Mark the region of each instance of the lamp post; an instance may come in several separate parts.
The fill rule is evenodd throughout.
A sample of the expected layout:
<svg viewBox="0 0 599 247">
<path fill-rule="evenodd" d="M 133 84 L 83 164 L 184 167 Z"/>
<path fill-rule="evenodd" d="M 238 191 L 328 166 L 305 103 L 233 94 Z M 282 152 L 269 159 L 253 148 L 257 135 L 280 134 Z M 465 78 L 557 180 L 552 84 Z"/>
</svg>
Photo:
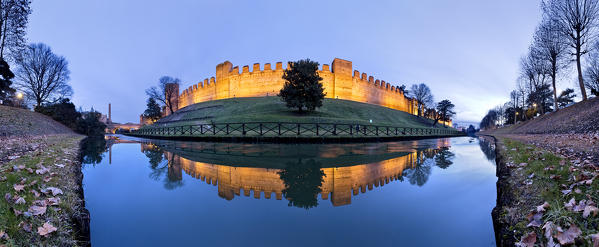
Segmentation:
<svg viewBox="0 0 599 247">
<path fill-rule="evenodd" d="M 23 106 L 22 105 L 22 103 L 24 96 L 22 92 L 17 92 L 16 96 L 16 100 L 15 105 L 19 107 Z"/>
</svg>

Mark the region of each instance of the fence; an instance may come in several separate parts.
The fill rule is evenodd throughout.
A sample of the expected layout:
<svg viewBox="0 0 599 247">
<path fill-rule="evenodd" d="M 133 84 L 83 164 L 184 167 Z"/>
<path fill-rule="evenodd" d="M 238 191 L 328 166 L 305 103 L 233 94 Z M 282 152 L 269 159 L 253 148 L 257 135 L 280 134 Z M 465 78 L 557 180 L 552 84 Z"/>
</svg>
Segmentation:
<svg viewBox="0 0 599 247">
<path fill-rule="evenodd" d="M 250 122 L 246 123 L 226 123 L 204 124 L 187 125 L 167 127 L 146 127 L 132 132 L 132 134 L 141 136 L 182 137 L 200 137 L 204 136 L 227 137 L 291 137 L 295 136 L 302 137 L 395 137 L 407 136 L 414 137 L 459 135 L 463 133 L 454 129 L 426 128 L 417 128 L 352 124 L 326 123 L 302 123 L 280 122 Z"/>
</svg>

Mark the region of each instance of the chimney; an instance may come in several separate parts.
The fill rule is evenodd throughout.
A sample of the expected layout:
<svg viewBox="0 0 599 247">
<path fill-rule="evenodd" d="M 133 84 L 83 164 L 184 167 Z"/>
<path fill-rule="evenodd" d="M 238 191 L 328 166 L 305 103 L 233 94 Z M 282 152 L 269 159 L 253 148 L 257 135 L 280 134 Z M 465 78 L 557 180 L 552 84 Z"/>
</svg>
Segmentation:
<svg viewBox="0 0 599 247">
<path fill-rule="evenodd" d="M 111 123 L 112 123 L 111 118 L 111 105 L 109 102 L 108 111 L 108 121 L 106 122 Z"/>
</svg>

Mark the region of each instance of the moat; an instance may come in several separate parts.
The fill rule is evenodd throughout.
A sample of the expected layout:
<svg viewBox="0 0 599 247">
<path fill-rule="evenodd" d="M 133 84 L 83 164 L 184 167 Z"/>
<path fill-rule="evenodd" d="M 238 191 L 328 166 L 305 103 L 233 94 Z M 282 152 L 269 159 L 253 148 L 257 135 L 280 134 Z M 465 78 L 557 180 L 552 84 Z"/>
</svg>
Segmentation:
<svg viewBox="0 0 599 247">
<path fill-rule="evenodd" d="M 489 144 L 476 138 L 464 137 L 395 142 L 352 144 L 268 144 L 212 143 L 154 140 L 118 136 L 117 140 L 112 139 L 98 143 L 89 142 L 84 153 L 84 195 L 91 219 L 91 241 L 93 246 L 142 246 L 151 245 L 172 246 L 209 245 L 228 246 L 310 246 L 349 245 L 372 246 L 381 245 L 404 246 L 495 246 L 491 213 L 496 201 L 496 183 L 494 153 Z"/>
</svg>

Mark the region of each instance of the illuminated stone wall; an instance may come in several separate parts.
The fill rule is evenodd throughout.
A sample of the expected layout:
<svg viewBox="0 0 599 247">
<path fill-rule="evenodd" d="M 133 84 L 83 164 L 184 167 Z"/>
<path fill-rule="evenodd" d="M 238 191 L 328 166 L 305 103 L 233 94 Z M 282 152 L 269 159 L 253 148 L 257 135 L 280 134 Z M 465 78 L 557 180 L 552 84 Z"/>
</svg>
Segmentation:
<svg viewBox="0 0 599 247">
<path fill-rule="evenodd" d="M 227 61 L 216 66 L 216 76 L 193 85 L 183 90 L 179 97 L 178 107 L 182 108 L 192 104 L 213 100 L 240 97 L 256 97 L 277 95 L 284 84 L 282 77 L 284 70 L 282 62 L 276 63 L 274 68 L 268 63 L 262 66 L 257 63 L 253 65 L 251 71 L 249 66 L 243 66 L 241 70 L 238 66 L 233 67 L 231 63 Z M 396 86 L 353 69 L 351 61 L 335 58 L 330 66 L 325 63 L 319 71 L 327 98 L 335 98 L 379 105 L 417 115 L 417 104 L 415 100 L 405 97 L 404 93 Z"/>
<path fill-rule="evenodd" d="M 242 194 L 249 197 L 252 193 L 255 198 L 259 198 L 263 195 L 265 199 L 270 199 L 274 193 L 276 200 L 281 200 L 285 185 L 278 173 L 280 169 L 255 168 L 251 167 L 234 167 L 193 161 L 174 155 L 174 159 L 169 168 L 180 169 L 189 175 L 218 187 L 218 193 L 220 197 L 230 200 Z M 321 188 L 321 199 L 326 200 L 330 199 L 333 206 L 338 206 L 350 204 L 352 195 L 357 195 L 377 187 L 382 186 L 401 177 L 404 170 L 415 167 L 417 152 L 376 163 L 346 167 L 322 168 L 325 175 Z M 181 171 L 179 170 L 175 176 L 181 177 Z"/>
</svg>

